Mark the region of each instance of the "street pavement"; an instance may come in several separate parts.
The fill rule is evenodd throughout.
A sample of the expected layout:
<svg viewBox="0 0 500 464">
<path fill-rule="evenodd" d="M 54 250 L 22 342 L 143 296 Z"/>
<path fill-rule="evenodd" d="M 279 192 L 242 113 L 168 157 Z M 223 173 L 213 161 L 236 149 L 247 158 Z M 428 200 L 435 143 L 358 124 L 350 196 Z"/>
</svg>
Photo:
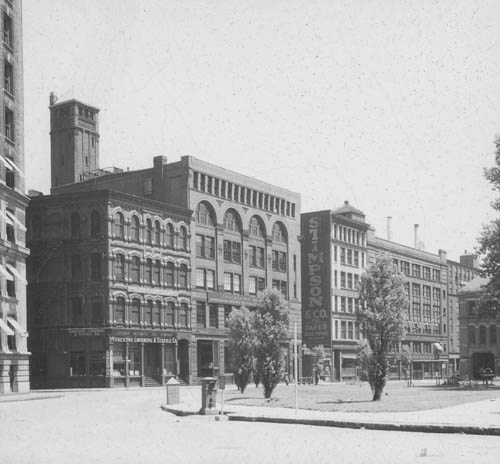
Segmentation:
<svg viewBox="0 0 500 464">
<path fill-rule="evenodd" d="M 418 462 L 423 459 L 429 463 L 460 463 L 480 462 L 486 464 L 497 462 L 500 455 L 500 440 L 493 436 L 484 436 L 343 429 L 305 425 L 223 421 L 217 422 L 213 416 L 198 416 L 178 417 L 160 409 L 166 400 L 165 388 L 131 390 L 123 389 L 37 392 L 29 395 L 38 400 L 9 402 L 0 401 L 0 462 L 15 464 L 143 463 L 153 460 L 181 463 L 292 463 L 307 462 L 324 463 L 334 461 L 344 463 L 403 463 Z M 181 387 L 181 400 L 193 404 L 201 399 L 200 387 Z"/>
</svg>

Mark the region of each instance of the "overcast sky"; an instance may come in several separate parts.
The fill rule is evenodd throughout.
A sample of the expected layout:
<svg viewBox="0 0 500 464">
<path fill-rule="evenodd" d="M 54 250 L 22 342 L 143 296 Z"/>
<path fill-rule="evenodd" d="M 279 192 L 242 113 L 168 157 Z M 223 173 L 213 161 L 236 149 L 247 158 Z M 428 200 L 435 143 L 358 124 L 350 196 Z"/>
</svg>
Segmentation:
<svg viewBox="0 0 500 464">
<path fill-rule="evenodd" d="M 153 155 L 166 155 L 171 162 L 187 154 L 302 194 L 302 212 L 339 207 L 345 199 L 364 211 L 379 236 L 386 237 L 386 216 L 392 216 L 392 240 L 412 246 L 414 223 L 420 223 L 420 237 L 427 251 L 447 250 L 451 260 L 476 246 L 481 225 L 494 217 L 489 204 L 494 195 L 483 176 L 483 168 L 494 163 L 494 135 L 500 132 L 500 12 L 498 1 L 306 0 L 84 0 L 24 0 L 25 133 L 27 186 L 48 193 L 50 186 L 49 93 L 54 90 L 60 99 L 76 98 L 100 108 L 101 166 L 140 168 L 151 166 Z"/>
</svg>

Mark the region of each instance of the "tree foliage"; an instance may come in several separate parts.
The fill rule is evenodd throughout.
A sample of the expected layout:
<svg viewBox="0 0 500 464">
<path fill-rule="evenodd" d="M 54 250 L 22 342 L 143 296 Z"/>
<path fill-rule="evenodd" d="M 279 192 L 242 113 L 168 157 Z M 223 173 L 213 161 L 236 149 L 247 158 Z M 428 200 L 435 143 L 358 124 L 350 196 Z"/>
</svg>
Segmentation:
<svg viewBox="0 0 500 464">
<path fill-rule="evenodd" d="M 264 394 L 265 398 L 270 398 L 274 389 L 281 379 L 285 368 L 285 362 L 283 352 L 283 346 L 288 343 L 290 339 L 289 330 L 289 319 L 288 310 L 280 293 L 274 289 L 272 290 L 267 290 L 259 296 L 260 301 L 254 314 L 254 326 L 256 341 L 256 373 L 259 377 L 264 389 Z"/>
<path fill-rule="evenodd" d="M 229 332 L 228 345 L 231 365 L 235 368 L 235 382 L 242 394 L 250 380 L 251 374 L 254 366 L 254 362 L 256 346 L 256 339 L 254 327 L 255 316 L 248 309 L 243 307 L 242 309 L 236 309 L 231 312 L 228 322 Z"/>
<path fill-rule="evenodd" d="M 481 316 L 485 316 L 491 318 L 500 318 L 500 219 L 496 219 L 485 226 L 479 239 L 479 244 L 478 253 L 482 259 L 482 275 L 490 279 L 484 288 L 479 303 L 479 311 Z M 500 192 L 500 136 L 497 135 L 495 139 L 495 166 L 485 170 L 485 176 L 492 186 L 493 191 Z M 494 210 L 500 212 L 500 198 L 498 198 L 491 203 Z"/>
<path fill-rule="evenodd" d="M 405 280 L 403 275 L 392 262 L 392 258 L 388 255 L 379 255 L 361 276 L 359 288 L 361 304 L 356 313 L 358 323 L 366 341 L 360 347 L 358 358 L 372 390 L 374 401 L 380 400 L 391 364 L 391 349 L 404 337 L 407 318 L 407 311 L 409 303 L 404 284 Z"/>
</svg>

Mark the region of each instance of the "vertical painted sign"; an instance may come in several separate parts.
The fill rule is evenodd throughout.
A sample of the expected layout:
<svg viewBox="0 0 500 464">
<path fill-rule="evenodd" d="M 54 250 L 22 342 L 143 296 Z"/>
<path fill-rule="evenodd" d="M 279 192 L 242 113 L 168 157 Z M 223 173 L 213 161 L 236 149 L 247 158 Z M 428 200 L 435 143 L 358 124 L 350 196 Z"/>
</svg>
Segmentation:
<svg viewBox="0 0 500 464">
<path fill-rule="evenodd" d="M 331 343 L 331 225 L 330 210 L 311 213 L 301 215 L 302 256 L 302 341 L 310 348 L 319 345 L 329 347 Z"/>
</svg>

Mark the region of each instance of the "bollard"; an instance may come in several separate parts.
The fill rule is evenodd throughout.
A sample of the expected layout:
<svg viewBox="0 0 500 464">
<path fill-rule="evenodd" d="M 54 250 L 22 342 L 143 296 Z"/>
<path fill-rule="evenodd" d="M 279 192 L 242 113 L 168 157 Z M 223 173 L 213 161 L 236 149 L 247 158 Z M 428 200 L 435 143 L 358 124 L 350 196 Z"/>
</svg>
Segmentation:
<svg viewBox="0 0 500 464">
<path fill-rule="evenodd" d="M 166 386 L 167 405 L 178 404 L 180 403 L 180 385 L 178 381 L 173 377 L 167 381 Z"/>
</svg>

